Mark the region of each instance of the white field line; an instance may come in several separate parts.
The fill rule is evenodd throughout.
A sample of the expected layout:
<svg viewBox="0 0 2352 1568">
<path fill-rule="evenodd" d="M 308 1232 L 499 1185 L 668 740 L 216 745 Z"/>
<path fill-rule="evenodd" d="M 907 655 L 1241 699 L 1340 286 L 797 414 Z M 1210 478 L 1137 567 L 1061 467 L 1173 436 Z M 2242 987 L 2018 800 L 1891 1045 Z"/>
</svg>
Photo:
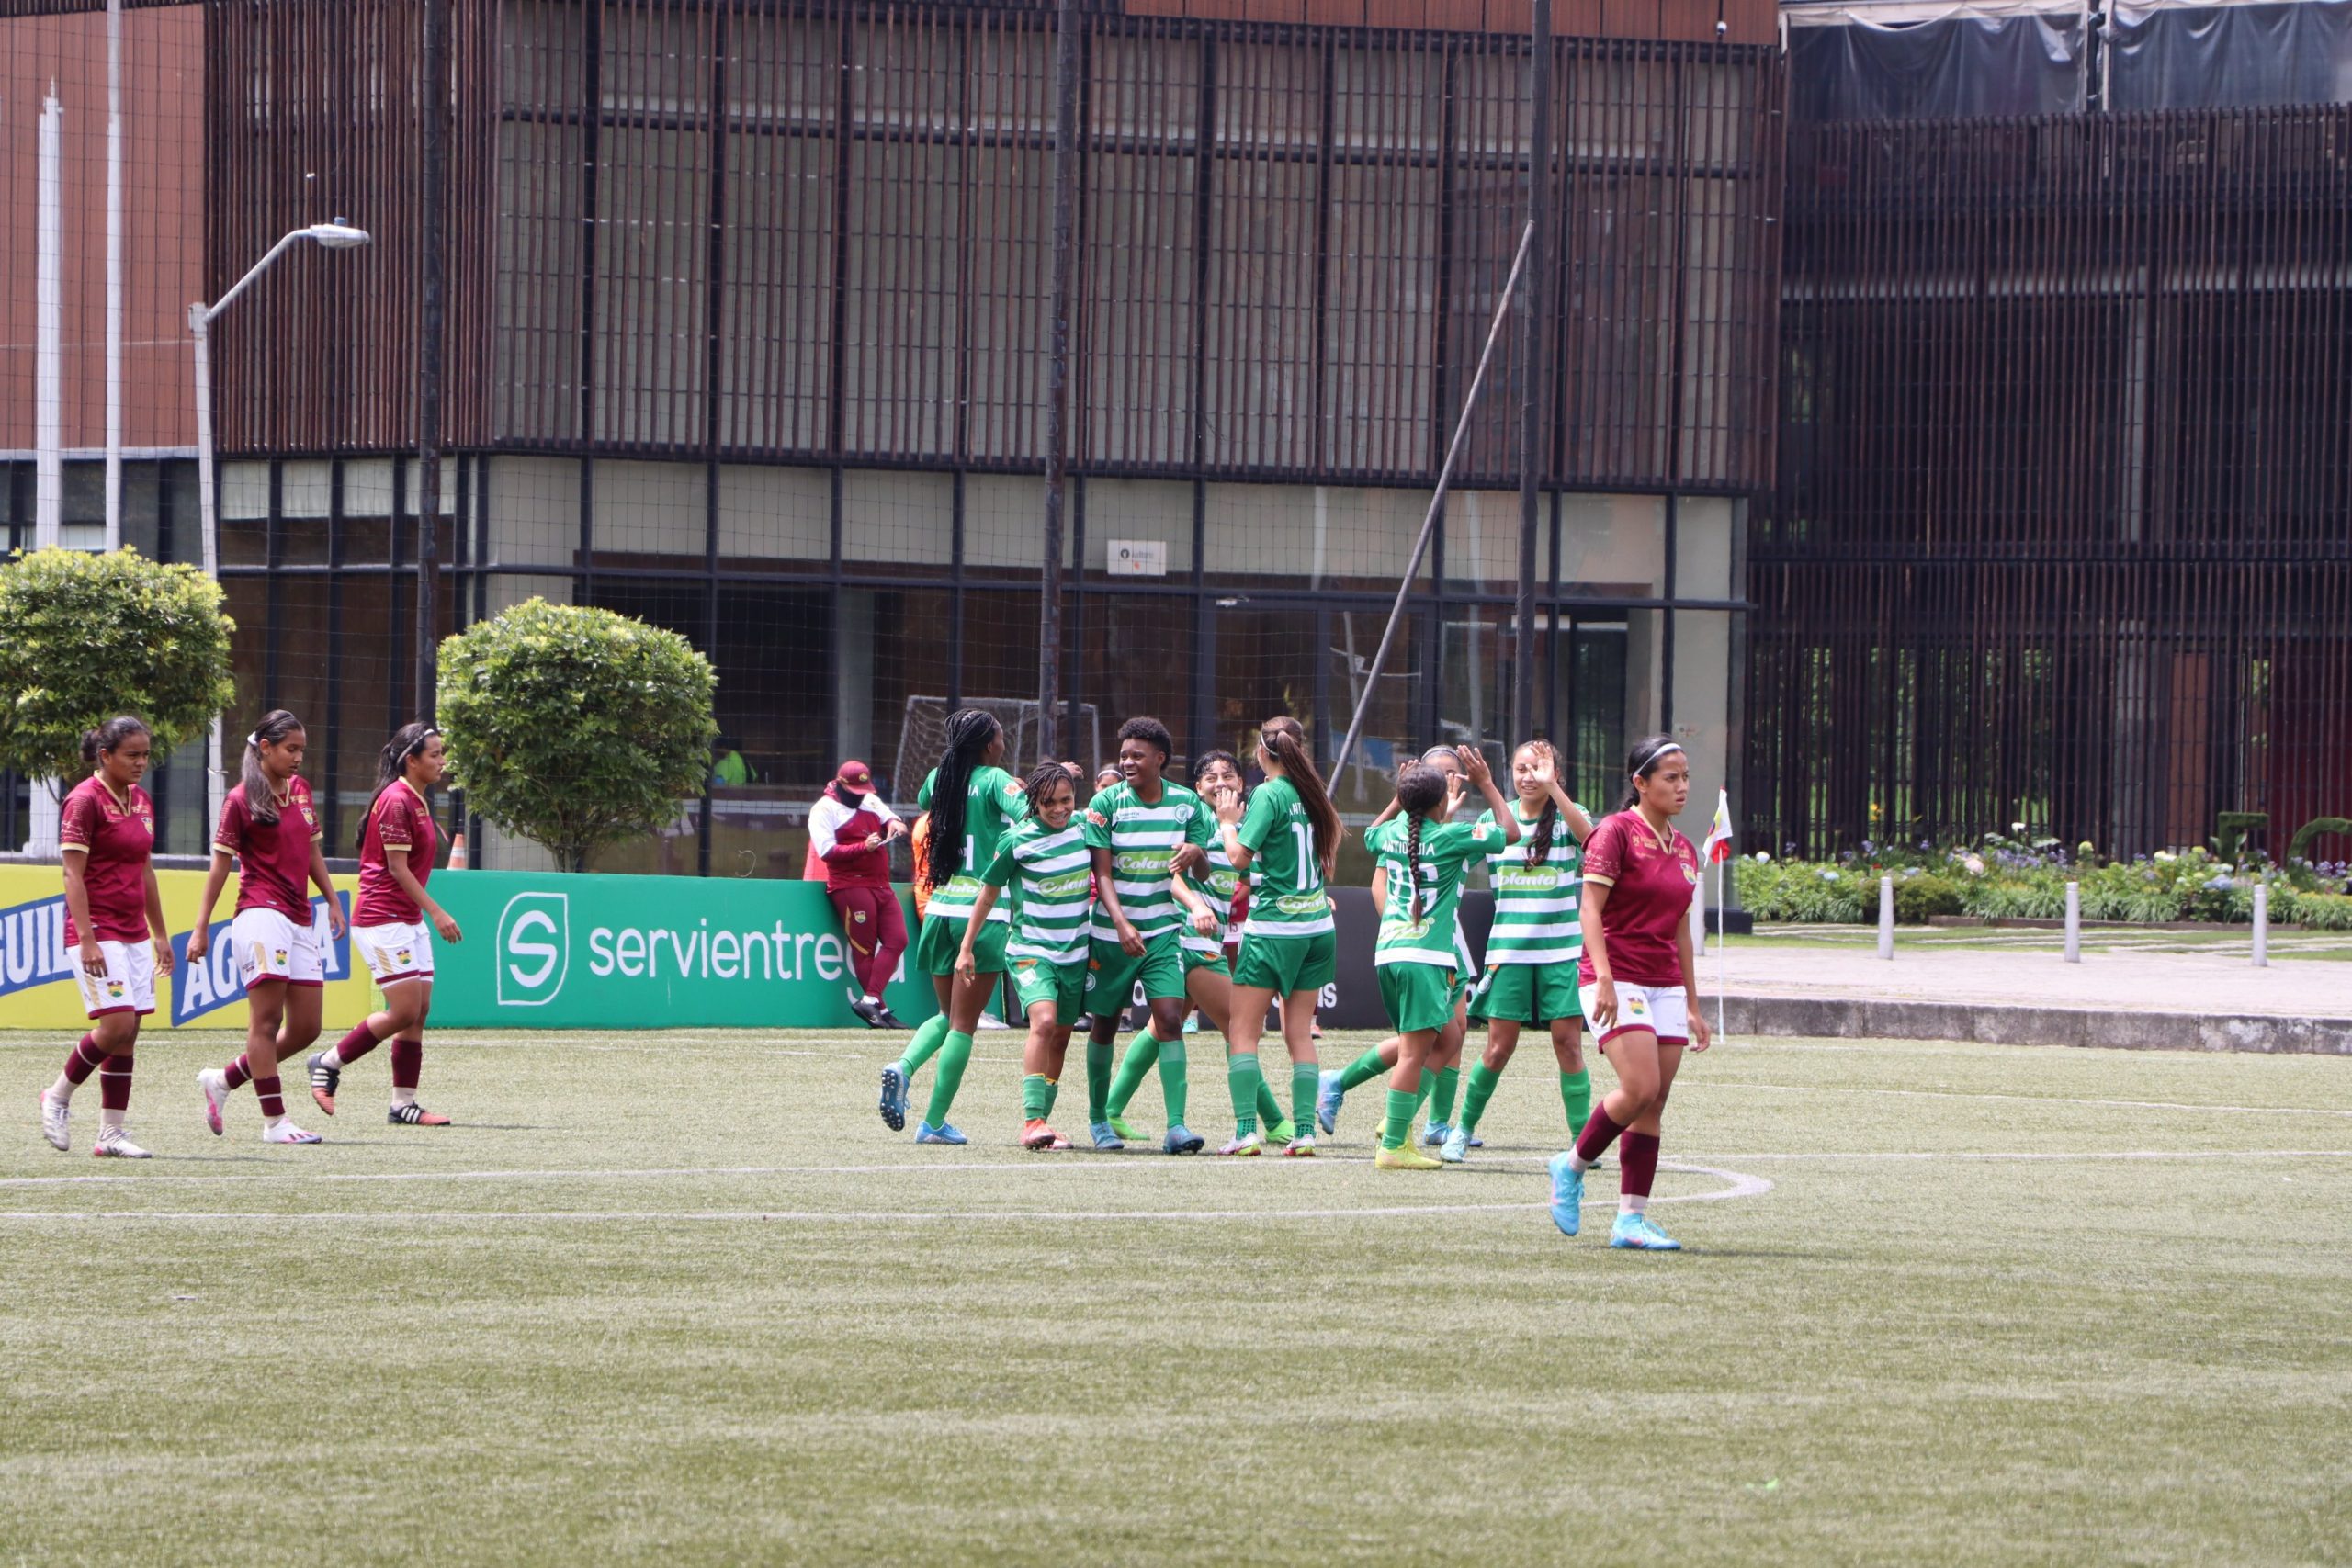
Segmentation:
<svg viewBox="0 0 2352 1568">
<path fill-rule="evenodd" d="M 1846 1086 L 1796 1086 L 1752 1082 L 1734 1082 L 1678 1079 L 1678 1086 L 1702 1092 L 1747 1089 L 1801 1094 L 1853 1094 L 1919 1098 L 1953 1099 L 2041 1105 L 2136 1109 L 2237 1114 L 2310 1115 L 2352 1118 L 2352 1110 L 2280 1106 L 2261 1107 L 2204 1103 L 2160 1102 L 2113 1099 L 2078 1098 L 1972 1091 Z"/>
</svg>

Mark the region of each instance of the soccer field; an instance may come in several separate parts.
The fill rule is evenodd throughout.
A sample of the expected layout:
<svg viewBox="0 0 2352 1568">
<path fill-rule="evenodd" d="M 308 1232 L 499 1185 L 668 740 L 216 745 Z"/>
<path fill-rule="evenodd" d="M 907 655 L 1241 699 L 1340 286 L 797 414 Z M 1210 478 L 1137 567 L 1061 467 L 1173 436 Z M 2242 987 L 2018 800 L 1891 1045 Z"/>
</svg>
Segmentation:
<svg viewBox="0 0 2352 1568">
<path fill-rule="evenodd" d="M 1586 1234 L 1570 1242 L 1545 1217 L 1543 1161 L 1564 1139 L 1552 1066 L 1540 1043 L 1511 1066 L 1469 1165 L 1438 1173 L 1378 1172 L 1368 1159 L 1378 1094 L 1359 1090 L 1317 1161 L 1018 1151 L 1018 1036 L 981 1035 L 956 1112 L 972 1146 L 919 1149 L 873 1114 L 875 1075 L 899 1037 L 785 1034 L 436 1037 L 424 1098 L 460 1123 L 444 1131 L 386 1125 L 381 1053 L 347 1075 L 320 1148 L 264 1148 L 249 1091 L 219 1140 L 203 1131 L 193 1073 L 234 1051 L 227 1034 L 144 1041 L 131 1129 L 158 1156 L 138 1167 L 87 1158 L 96 1087 L 77 1099 L 74 1157 L 40 1143 L 32 1102 L 63 1055 L 60 1041 L 0 1038 L 0 1100 L 18 1114 L 1 1153 L 0 1562 L 583 1561 L 1580 1562 L 2345 1562 L 2352 1541 L 2352 1061 L 1784 1040 L 1726 1046 L 1690 1063 L 1669 1111 L 1658 1218 L 1690 1248 L 1678 1257 L 1608 1251 L 1615 1163 L 1591 1179 Z M 1194 1048 L 1193 1125 L 1228 1134 L 1222 1063 L 1207 1041 Z M 1156 1085 L 1131 1119 L 1156 1127 Z"/>
</svg>

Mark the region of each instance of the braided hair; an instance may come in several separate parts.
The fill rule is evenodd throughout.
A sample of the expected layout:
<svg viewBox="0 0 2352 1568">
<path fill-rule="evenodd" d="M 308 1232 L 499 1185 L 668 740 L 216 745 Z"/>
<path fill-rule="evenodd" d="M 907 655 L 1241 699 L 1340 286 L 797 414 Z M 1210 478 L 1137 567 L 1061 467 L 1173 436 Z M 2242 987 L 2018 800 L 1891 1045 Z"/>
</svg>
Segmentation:
<svg viewBox="0 0 2352 1568">
<path fill-rule="evenodd" d="M 925 847 L 924 885 L 935 888 L 945 885 L 957 874 L 963 855 L 969 781 L 989 749 L 1002 733 L 997 720 L 983 710 L 967 708 L 956 710 L 947 721 L 945 749 L 933 780 L 930 829 Z"/>
<path fill-rule="evenodd" d="M 1399 810 L 1408 819 L 1406 866 L 1406 889 L 1412 924 L 1418 925 L 1422 918 L 1424 894 L 1418 881 L 1422 829 L 1428 815 L 1442 808 L 1447 797 L 1446 780 L 1439 769 L 1416 761 L 1406 766 L 1399 773 L 1396 795 Z"/>
<path fill-rule="evenodd" d="M 1634 783 L 1635 779 L 1647 777 L 1667 757 L 1683 752 L 1683 747 L 1669 735 L 1655 734 L 1637 741 L 1630 750 L 1626 764 L 1627 783 L 1616 809 L 1620 812 L 1633 809 L 1639 804 L 1639 795 Z"/>
<path fill-rule="evenodd" d="M 1317 855 L 1326 878 L 1331 876 L 1344 828 L 1328 789 L 1306 748 L 1305 728 L 1295 718 L 1279 715 L 1261 726 L 1260 743 L 1280 763 L 1312 826 Z"/>
<path fill-rule="evenodd" d="M 1548 858 L 1557 826 L 1558 813 L 1555 798 L 1547 791 L 1538 818 L 1527 840 L 1524 863 L 1531 868 L 1544 865 Z M 1557 749 L 1546 740 L 1537 739 L 1525 743 L 1514 753 L 1530 752 L 1551 758 L 1554 769 L 1554 778 L 1557 779 L 1560 758 Z"/>
</svg>

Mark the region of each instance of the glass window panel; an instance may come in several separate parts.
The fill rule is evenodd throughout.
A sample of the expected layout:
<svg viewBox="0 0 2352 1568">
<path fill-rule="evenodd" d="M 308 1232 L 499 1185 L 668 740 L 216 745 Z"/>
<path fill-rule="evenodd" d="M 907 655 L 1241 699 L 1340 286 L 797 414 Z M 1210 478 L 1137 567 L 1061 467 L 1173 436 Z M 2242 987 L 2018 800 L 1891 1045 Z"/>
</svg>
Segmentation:
<svg viewBox="0 0 2352 1568">
<path fill-rule="evenodd" d="M 1673 612 L 1675 627 L 1673 732 L 1688 750 L 1694 781 L 1690 806 L 1696 821 L 1702 825 L 1713 814 L 1715 789 L 1725 786 L 1737 772 L 1731 755 L 1732 619 L 1731 612 L 1679 610 Z"/>
<path fill-rule="evenodd" d="M 1034 578 L 1042 560 L 1045 493 L 1041 477 L 971 473 L 965 480 L 965 561 L 969 569 L 1002 569 Z M 1065 566 L 1069 564 L 1071 509 L 1066 493 L 1064 516 Z"/>
<path fill-rule="evenodd" d="M 1158 546 L 1165 554 L 1166 578 L 1184 580 L 1192 571 L 1193 488 L 1190 482 L 1091 478 L 1085 481 L 1086 569 L 1091 580 L 1108 575 L 1113 548 L 1125 545 Z M 1123 558 L 1137 558 L 1129 550 Z"/>
<path fill-rule="evenodd" d="M 651 561 L 690 563 L 698 570 L 704 558 L 707 529 L 705 468 L 701 464 L 598 461 L 594 469 L 594 547 L 600 560 L 620 555 L 650 558 Z"/>
<path fill-rule="evenodd" d="M 824 469 L 747 466 L 722 468 L 719 472 L 719 550 L 723 567 L 766 570 L 778 562 L 821 568 L 831 560 L 831 475 Z"/>
<path fill-rule="evenodd" d="M 488 512 L 490 564 L 571 566 L 577 555 L 580 532 L 580 462 L 571 459 L 499 455 L 487 458 L 484 503 Z"/>
<path fill-rule="evenodd" d="M 1215 585 L 1250 587 L 1272 577 L 1308 589 L 1340 588 L 1393 595 L 1422 525 L 1430 498 L 1426 491 L 1211 483 L 1206 489 L 1206 579 Z M 1419 570 L 1425 579 L 1431 564 L 1425 555 Z M 1090 511 L 1090 538 L 1096 528 Z"/>
<path fill-rule="evenodd" d="M 919 563 L 945 566 L 954 558 L 954 495 L 952 479 L 944 473 L 852 470 L 842 475 L 842 559 L 858 562 Z"/>
<path fill-rule="evenodd" d="M 1516 593 L 1518 577 L 1520 515 L 1519 495 L 1513 491 L 1464 491 L 1448 493 L 1443 522 L 1445 571 L 1448 583 L 1476 592 Z M 1543 577 L 1544 547 L 1550 530 L 1549 498 L 1538 497 L 1538 589 L 1548 586 Z"/>
<path fill-rule="evenodd" d="M 1577 617 L 1566 623 L 1566 635 L 1552 639 L 1558 740 L 1569 768 L 1568 784 L 1572 796 L 1597 812 L 1613 809 L 1618 796 L 1628 736 L 1627 711 L 1629 647 L 1628 627 L 1623 620 Z"/>
<path fill-rule="evenodd" d="M 1665 519 L 1663 498 L 1645 496 L 1571 495 L 1563 497 L 1560 535 L 1560 591 L 1566 594 L 1595 597 L 1653 597 L 1663 593 Z"/>
<path fill-rule="evenodd" d="M 1679 598 L 1727 600 L 1737 596 L 1733 576 L 1735 510 L 1731 499 L 1719 497 L 1680 497 L 1677 505 L 1676 597 Z"/>
</svg>

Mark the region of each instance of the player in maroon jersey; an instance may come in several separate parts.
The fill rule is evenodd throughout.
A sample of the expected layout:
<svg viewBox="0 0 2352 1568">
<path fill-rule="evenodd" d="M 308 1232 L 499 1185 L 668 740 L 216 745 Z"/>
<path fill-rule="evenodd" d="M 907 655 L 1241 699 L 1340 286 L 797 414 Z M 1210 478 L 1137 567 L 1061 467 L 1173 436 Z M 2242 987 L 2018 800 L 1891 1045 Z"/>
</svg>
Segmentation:
<svg viewBox="0 0 2352 1568">
<path fill-rule="evenodd" d="M 462 940 L 458 925 L 427 893 L 439 838 L 431 806 L 431 793 L 446 770 L 446 744 L 438 729 L 419 721 L 398 729 L 379 753 L 375 793 L 359 835 L 360 872 L 351 937 L 385 998 L 385 1008 L 366 1017 L 334 1045 L 308 1058 L 311 1096 L 325 1114 L 334 1116 L 342 1069 L 391 1039 L 391 1098 L 387 1120 L 393 1124 L 443 1126 L 450 1119 L 418 1103 L 424 1023 L 429 1013 L 435 969 L 434 933 L 453 944 Z"/>
<path fill-rule="evenodd" d="M 871 1027 L 898 1029 L 909 1027 L 889 1011 L 883 997 L 909 942 L 902 912 L 890 879 L 888 845 L 908 831 L 903 821 L 873 788 L 872 773 L 862 761 L 844 761 L 808 813 L 810 852 L 823 865 L 828 896 L 836 909 L 852 952 L 852 971 L 864 994 L 852 1003 L 852 1010 Z"/>
<path fill-rule="evenodd" d="M 62 806 L 60 830 L 66 917 L 64 942 L 92 1026 L 69 1055 L 58 1080 L 40 1097 L 44 1137 L 61 1152 L 70 1149 L 70 1100 L 95 1069 L 100 1077 L 100 1130 L 92 1153 L 100 1157 L 147 1158 L 149 1153 L 130 1139 L 125 1129 L 140 1021 L 154 1010 L 154 976 L 171 971 L 173 959 L 157 882 L 151 864 L 154 826 L 154 806 L 139 784 L 152 758 L 149 728 L 137 717 L 122 715 L 85 734 L 81 751 L 95 772 L 66 795 Z"/>
<path fill-rule="evenodd" d="M 322 1140 L 286 1119 L 277 1064 L 308 1047 L 320 1033 L 325 964 L 305 885 L 315 886 L 325 900 L 330 938 L 343 937 L 346 925 L 322 852 L 322 834 L 307 784 L 299 774 L 307 744 L 303 726 L 289 711 L 273 709 L 245 739 L 242 780 L 225 800 L 187 951 L 191 965 L 208 956 L 211 915 L 234 860 L 240 886 L 229 937 L 247 993 L 249 1015 L 247 1051 L 223 1068 L 208 1068 L 198 1074 L 209 1130 L 220 1135 L 227 1096 L 243 1083 L 252 1082 L 264 1116 L 265 1143 L 311 1145 Z"/>
</svg>

